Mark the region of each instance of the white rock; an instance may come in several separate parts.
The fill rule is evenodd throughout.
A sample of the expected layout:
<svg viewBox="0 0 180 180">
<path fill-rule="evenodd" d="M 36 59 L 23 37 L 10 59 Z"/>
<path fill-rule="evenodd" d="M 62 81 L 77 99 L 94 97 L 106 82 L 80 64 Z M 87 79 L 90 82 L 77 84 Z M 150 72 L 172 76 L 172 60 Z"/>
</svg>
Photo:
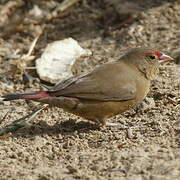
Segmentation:
<svg viewBox="0 0 180 180">
<path fill-rule="evenodd" d="M 44 52 L 40 58 L 36 60 L 36 66 L 37 72 L 41 79 L 49 82 L 54 83 L 72 76 L 72 69 L 77 59 L 83 56 L 88 56 L 92 54 L 90 50 L 86 50 L 81 47 L 78 43 L 78 42 L 71 38 L 70 38 L 62 40 L 53 42 L 53 43 L 48 44 L 44 51 Z"/>
</svg>

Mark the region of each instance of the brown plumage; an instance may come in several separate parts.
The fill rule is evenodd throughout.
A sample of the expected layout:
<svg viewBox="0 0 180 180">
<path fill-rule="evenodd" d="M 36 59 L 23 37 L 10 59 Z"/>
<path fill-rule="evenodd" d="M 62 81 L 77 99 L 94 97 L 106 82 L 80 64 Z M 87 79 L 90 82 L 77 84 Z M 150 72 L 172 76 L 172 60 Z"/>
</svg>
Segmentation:
<svg viewBox="0 0 180 180">
<path fill-rule="evenodd" d="M 83 74 L 79 76 L 75 76 L 68 79 L 57 84 L 52 90 L 48 91 L 41 91 L 28 93 L 24 93 L 12 94 L 3 96 L 4 100 L 5 101 L 17 99 L 29 99 L 45 103 L 62 108 L 67 111 L 74 114 L 102 125 L 106 125 L 106 120 L 111 117 L 121 113 L 129 109 L 135 105 L 140 103 L 146 96 L 149 91 L 150 83 L 157 75 L 159 70 L 159 63 L 160 63 L 172 60 L 170 57 L 154 49 L 150 48 L 136 48 L 132 49 L 118 60 L 113 62 L 107 63 L 97 67 L 92 71 L 88 73 Z"/>
</svg>

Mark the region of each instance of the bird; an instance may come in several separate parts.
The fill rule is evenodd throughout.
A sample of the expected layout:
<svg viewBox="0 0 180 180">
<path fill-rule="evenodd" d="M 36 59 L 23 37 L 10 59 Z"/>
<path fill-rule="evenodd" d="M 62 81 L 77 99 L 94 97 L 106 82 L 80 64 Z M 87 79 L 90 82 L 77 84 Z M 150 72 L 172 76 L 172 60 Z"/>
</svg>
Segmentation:
<svg viewBox="0 0 180 180">
<path fill-rule="evenodd" d="M 136 47 L 129 50 L 125 54 L 114 61 L 108 62 L 98 66 L 89 72 L 83 73 L 79 75 L 75 75 L 58 83 L 50 90 L 41 90 L 37 91 L 8 94 L 1 97 L 3 101 L 8 101 L 20 99 L 27 99 L 40 102 L 61 108 L 70 113 L 74 114 L 92 122 L 99 126 L 118 126 L 118 123 L 108 122 L 108 119 L 114 116 L 122 113 L 132 108 L 142 102 L 149 92 L 151 81 L 155 79 L 159 72 L 159 65 L 165 62 L 171 61 L 174 59 L 155 48 L 143 47 Z"/>
</svg>

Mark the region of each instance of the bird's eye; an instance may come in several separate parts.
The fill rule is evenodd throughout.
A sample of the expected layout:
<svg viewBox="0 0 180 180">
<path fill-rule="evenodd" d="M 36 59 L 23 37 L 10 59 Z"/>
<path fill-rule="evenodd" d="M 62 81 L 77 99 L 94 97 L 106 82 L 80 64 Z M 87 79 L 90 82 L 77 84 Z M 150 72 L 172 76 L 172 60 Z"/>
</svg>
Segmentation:
<svg viewBox="0 0 180 180">
<path fill-rule="evenodd" d="M 152 60 L 157 58 L 156 57 L 154 54 L 153 54 L 148 54 L 146 57 Z"/>
</svg>

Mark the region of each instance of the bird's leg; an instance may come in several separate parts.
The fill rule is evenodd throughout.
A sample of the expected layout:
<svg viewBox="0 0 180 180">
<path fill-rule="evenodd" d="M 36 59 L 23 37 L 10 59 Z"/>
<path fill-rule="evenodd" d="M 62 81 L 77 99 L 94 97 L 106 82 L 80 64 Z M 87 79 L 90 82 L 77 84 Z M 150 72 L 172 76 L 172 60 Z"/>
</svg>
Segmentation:
<svg viewBox="0 0 180 180">
<path fill-rule="evenodd" d="M 98 124 L 98 126 L 103 127 L 103 126 L 106 127 L 116 127 L 120 129 L 129 129 L 129 127 L 125 125 L 118 123 L 114 123 L 108 122 L 107 123 L 106 118 L 102 118 L 104 119 L 100 119 L 92 120 Z"/>
<path fill-rule="evenodd" d="M 117 123 L 106 122 L 104 125 L 105 126 L 113 127 L 117 127 L 121 129 L 129 129 L 129 127 L 128 126 Z"/>
</svg>

